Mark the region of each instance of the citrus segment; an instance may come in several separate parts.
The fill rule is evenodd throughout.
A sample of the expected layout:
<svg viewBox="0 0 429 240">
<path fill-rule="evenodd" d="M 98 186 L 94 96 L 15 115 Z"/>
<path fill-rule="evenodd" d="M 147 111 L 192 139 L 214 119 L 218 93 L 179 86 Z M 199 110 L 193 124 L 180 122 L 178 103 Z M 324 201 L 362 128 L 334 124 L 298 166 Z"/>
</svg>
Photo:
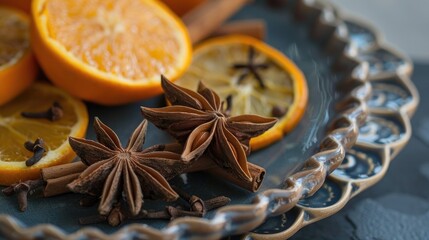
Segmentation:
<svg viewBox="0 0 429 240">
<path fill-rule="evenodd" d="M 85 105 L 80 101 L 73 98 L 64 92 L 52 86 L 46 84 L 36 83 L 22 94 L 12 101 L 5 105 L 0 107 L 0 185 L 8 185 L 20 181 L 37 178 L 40 174 L 39 170 L 45 167 L 70 162 L 74 157 L 74 153 L 67 142 L 68 136 L 83 137 L 85 134 L 88 122 L 88 117 Z M 24 148 L 24 144 L 27 140 L 33 142 L 38 138 L 42 138 L 44 141 L 46 153 L 40 161 L 31 167 L 25 166 L 25 161 L 34 154 Z M 47 119 L 32 119 L 21 116 L 21 112 L 38 112 L 45 111 L 51 106 L 53 102 L 58 102 L 63 110 L 63 117 L 56 121 L 51 121 Z"/>
<path fill-rule="evenodd" d="M 187 71 L 176 83 L 181 86 L 196 90 L 200 80 L 210 88 L 217 92 L 224 101 L 231 95 L 231 115 L 255 114 L 270 117 L 276 117 L 280 120 L 275 126 L 260 136 L 251 139 L 251 149 L 258 149 L 268 145 L 278 140 L 298 123 L 304 113 L 308 96 L 306 82 L 303 74 L 294 63 L 281 53 L 256 39 L 244 36 L 228 36 L 209 40 L 196 47 L 191 66 Z"/>
<path fill-rule="evenodd" d="M 78 97 L 98 103 L 112 105 L 125 103 L 153 96 L 162 92 L 159 80 L 160 73 L 175 79 L 182 74 L 190 62 L 191 54 L 191 44 L 185 26 L 169 9 L 157 1 L 151 0 L 79 0 L 71 1 L 49 0 L 34 0 L 33 8 L 34 27 L 32 33 L 36 55 L 47 75 L 54 83 Z"/>
<path fill-rule="evenodd" d="M 29 37 L 29 18 L 23 13 L 17 10 L 0 6 L 0 87 L 0 105 L 4 104 L 16 96 L 31 84 L 37 73 L 37 67 L 31 52 Z"/>
</svg>

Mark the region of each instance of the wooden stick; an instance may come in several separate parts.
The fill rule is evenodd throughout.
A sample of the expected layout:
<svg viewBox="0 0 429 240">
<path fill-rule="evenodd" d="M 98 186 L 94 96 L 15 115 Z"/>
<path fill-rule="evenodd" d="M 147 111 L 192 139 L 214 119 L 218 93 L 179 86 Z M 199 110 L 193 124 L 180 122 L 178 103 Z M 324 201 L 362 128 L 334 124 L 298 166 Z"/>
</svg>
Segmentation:
<svg viewBox="0 0 429 240">
<path fill-rule="evenodd" d="M 221 36 L 235 34 L 245 35 L 250 36 L 256 38 L 260 40 L 264 40 L 266 35 L 266 24 L 264 20 L 260 19 L 253 19 L 249 20 L 239 20 L 228 23 L 224 25 L 223 25 L 212 34 L 211 37 Z"/>
<path fill-rule="evenodd" d="M 182 19 L 186 26 L 187 26 L 192 43 L 195 44 L 209 35 L 214 31 L 220 27 L 225 20 L 226 20 L 248 2 L 248 0 L 208 0 L 199 5 L 184 16 Z"/>
</svg>

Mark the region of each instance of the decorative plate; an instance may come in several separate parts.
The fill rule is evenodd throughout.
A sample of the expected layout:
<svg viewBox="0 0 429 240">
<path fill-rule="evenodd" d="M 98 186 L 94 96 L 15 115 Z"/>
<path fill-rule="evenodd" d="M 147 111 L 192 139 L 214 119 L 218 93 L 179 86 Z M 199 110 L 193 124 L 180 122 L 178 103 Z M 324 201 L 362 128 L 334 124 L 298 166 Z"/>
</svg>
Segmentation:
<svg viewBox="0 0 429 240">
<path fill-rule="evenodd" d="M 205 219 L 191 218 L 180 218 L 169 223 L 151 220 L 130 222 L 117 229 L 104 224 L 83 228 L 78 223 L 78 218 L 91 215 L 96 211 L 92 208 L 80 208 L 78 194 L 68 194 L 52 198 L 30 197 L 29 208 L 24 214 L 17 211 L 14 198 L 0 197 L 0 233 L 9 239 L 47 238 L 57 239 L 217 239 L 227 235 L 248 234 L 254 239 L 271 238 L 284 239 L 291 236 L 302 227 L 336 213 L 355 195 L 379 181 L 387 170 L 391 160 L 407 142 L 411 134 L 410 119 L 418 103 L 418 93 L 409 79 L 413 67 L 409 59 L 381 41 L 378 32 L 365 22 L 344 16 L 328 2 L 316 0 L 297 0 L 288 2 L 287 8 L 274 10 L 267 7 L 264 1 L 257 1 L 248 5 L 234 17 L 235 19 L 262 18 L 268 22 L 268 43 L 281 50 L 299 66 L 306 76 L 309 88 L 309 105 L 300 125 L 281 141 L 251 155 L 250 161 L 262 166 L 268 171 L 263 184 L 257 193 L 250 193 L 214 177 L 201 173 L 184 175 L 172 181 L 188 192 L 207 198 L 221 194 L 232 198 L 231 205 L 210 213 Z M 104 107 L 88 104 L 91 115 L 99 117 L 117 132 L 121 140 L 125 140 L 142 118 L 138 107 L 142 105 L 152 107 L 164 105 L 162 96 L 145 101 L 120 107 Z M 147 145 L 172 141 L 168 135 L 158 130 L 153 125 L 148 128 Z M 88 137 L 94 139 L 94 132 L 90 131 Z M 156 202 L 146 204 L 156 206 Z"/>
</svg>

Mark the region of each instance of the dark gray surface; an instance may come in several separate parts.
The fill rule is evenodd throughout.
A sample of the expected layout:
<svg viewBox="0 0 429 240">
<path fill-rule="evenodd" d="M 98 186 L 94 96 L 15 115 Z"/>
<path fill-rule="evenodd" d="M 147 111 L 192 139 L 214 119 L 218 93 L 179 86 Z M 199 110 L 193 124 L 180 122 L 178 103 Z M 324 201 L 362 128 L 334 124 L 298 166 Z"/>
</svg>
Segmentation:
<svg viewBox="0 0 429 240">
<path fill-rule="evenodd" d="M 420 104 L 412 120 L 413 135 L 410 141 L 392 163 L 385 177 L 374 186 L 360 194 L 349 202 L 344 209 L 335 215 L 304 228 L 297 233 L 292 239 L 406 239 L 429 239 L 429 113 L 428 109 L 429 99 L 429 65 L 416 63 L 412 79 L 420 94 Z"/>
</svg>

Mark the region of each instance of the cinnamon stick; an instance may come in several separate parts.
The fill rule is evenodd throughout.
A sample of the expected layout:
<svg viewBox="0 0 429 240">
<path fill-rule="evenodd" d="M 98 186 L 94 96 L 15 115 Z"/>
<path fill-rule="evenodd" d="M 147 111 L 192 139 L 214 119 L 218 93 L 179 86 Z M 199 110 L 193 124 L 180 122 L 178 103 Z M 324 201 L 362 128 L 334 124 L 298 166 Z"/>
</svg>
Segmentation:
<svg viewBox="0 0 429 240">
<path fill-rule="evenodd" d="M 44 197 L 49 197 L 58 195 L 70 192 L 69 188 L 66 186 L 70 183 L 79 177 L 80 173 L 71 173 L 73 174 L 66 175 L 58 178 L 54 178 L 46 180 L 46 184 L 44 189 L 43 192 Z"/>
<path fill-rule="evenodd" d="M 238 178 L 234 175 L 232 175 L 223 169 L 218 167 L 216 168 L 209 169 L 208 172 L 221 179 L 224 179 L 232 183 L 249 191 L 256 192 L 260 187 L 262 183 L 265 173 L 265 169 L 257 165 L 249 163 L 248 166 L 252 179 L 249 181 L 244 181 Z"/>
<path fill-rule="evenodd" d="M 253 19 L 249 20 L 239 20 L 224 24 L 211 35 L 212 37 L 228 35 L 235 34 L 245 35 L 250 36 L 256 38 L 260 40 L 264 40 L 266 35 L 266 24 L 264 20 L 260 19 Z"/>
<path fill-rule="evenodd" d="M 189 34 L 193 45 L 206 37 L 221 26 L 223 22 L 236 12 L 250 0 L 208 0 L 199 5 L 186 14 L 182 19 L 188 29 Z"/>
<path fill-rule="evenodd" d="M 78 161 L 76 162 L 54 166 L 42 169 L 41 171 L 42 179 L 46 181 L 49 179 L 53 179 L 76 173 L 80 173 L 88 167 L 83 163 L 84 162 Z"/>
<path fill-rule="evenodd" d="M 46 184 L 43 190 L 43 194 L 45 197 L 49 197 L 66 193 L 71 191 L 66 186 L 74 180 L 77 179 L 81 172 L 82 172 L 88 167 L 80 161 L 75 162 L 46 168 L 41 170 L 41 175 L 43 180 Z"/>
<path fill-rule="evenodd" d="M 203 156 L 197 161 L 189 168 L 185 170 L 186 173 L 202 171 L 207 171 L 212 174 L 221 179 L 224 179 L 232 183 L 249 191 L 256 192 L 260 187 L 262 183 L 265 173 L 265 169 L 259 166 L 252 163 L 248 162 L 249 171 L 252 177 L 251 181 L 244 181 L 233 175 L 227 172 L 226 170 L 219 167 L 211 160 L 208 158 Z"/>
<path fill-rule="evenodd" d="M 45 197 L 49 197 L 66 193 L 71 191 L 66 186 L 74 180 L 77 179 L 81 172 L 86 169 L 87 166 L 81 162 L 75 162 L 73 163 L 65 164 L 42 169 L 42 173 L 43 179 L 46 183 L 43 193 Z M 186 173 L 201 171 L 207 171 L 212 174 L 215 175 L 221 179 L 224 179 L 232 183 L 249 191 L 256 192 L 260 187 L 265 174 L 265 169 L 252 163 L 248 163 L 248 167 L 252 178 L 250 181 L 244 181 L 229 173 L 225 170 L 219 167 L 207 157 L 202 157 L 189 168 L 183 172 Z"/>
</svg>

